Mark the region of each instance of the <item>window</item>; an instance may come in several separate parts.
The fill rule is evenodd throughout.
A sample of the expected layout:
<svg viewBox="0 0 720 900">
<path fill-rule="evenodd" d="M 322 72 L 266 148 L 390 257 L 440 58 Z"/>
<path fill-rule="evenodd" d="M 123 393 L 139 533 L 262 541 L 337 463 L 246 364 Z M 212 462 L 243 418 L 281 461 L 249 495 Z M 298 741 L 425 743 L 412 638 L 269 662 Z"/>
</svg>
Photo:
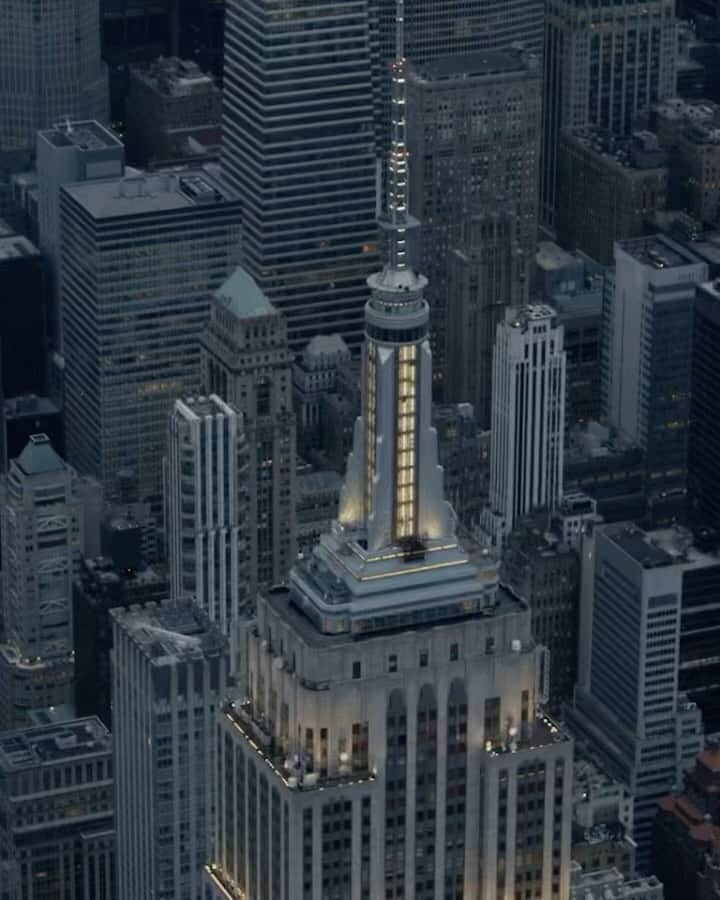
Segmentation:
<svg viewBox="0 0 720 900">
<path fill-rule="evenodd" d="M 352 679 L 359 679 L 361 676 L 361 661 L 354 661 L 352 668 Z"/>
<path fill-rule="evenodd" d="M 388 671 L 391 673 L 397 672 L 397 655 L 391 654 L 388 658 Z"/>
<path fill-rule="evenodd" d="M 449 655 L 450 661 L 454 661 L 458 660 L 459 656 L 459 647 L 457 643 L 452 643 L 450 646 L 450 653 Z"/>
<path fill-rule="evenodd" d="M 419 656 L 419 663 L 420 667 L 427 667 L 429 658 L 427 650 L 421 650 Z"/>
</svg>

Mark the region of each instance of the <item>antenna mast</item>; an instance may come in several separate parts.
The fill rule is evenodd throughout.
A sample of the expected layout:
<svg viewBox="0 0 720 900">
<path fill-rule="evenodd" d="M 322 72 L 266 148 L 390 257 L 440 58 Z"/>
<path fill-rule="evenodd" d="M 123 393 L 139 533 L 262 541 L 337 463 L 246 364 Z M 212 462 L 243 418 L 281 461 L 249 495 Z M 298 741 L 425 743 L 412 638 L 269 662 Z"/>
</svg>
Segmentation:
<svg viewBox="0 0 720 900">
<path fill-rule="evenodd" d="M 388 265 L 390 269 L 403 270 L 408 268 L 407 234 L 409 193 L 408 188 L 408 156 L 406 130 L 406 63 L 404 45 L 404 17 L 405 7 L 404 0 L 396 0 L 395 23 L 395 58 L 392 64 L 391 119 L 391 141 L 389 165 L 387 213 L 389 229 Z"/>
</svg>

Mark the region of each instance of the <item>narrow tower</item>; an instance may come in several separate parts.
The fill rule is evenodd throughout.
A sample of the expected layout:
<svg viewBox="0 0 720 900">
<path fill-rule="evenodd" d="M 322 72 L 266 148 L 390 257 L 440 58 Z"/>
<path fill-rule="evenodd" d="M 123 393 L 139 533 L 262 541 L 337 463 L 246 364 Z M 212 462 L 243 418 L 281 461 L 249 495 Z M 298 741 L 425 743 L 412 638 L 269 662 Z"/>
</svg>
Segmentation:
<svg viewBox="0 0 720 900">
<path fill-rule="evenodd" d="M 392 104 L 391 147 L 389 152 L 387 210 L 380 223 L 387 232 L 387 262 L 382 271 L 368 277 L 371 296 L 365 307 L 366 337 L 363 360 L 362 416 L 356 422 L 353 451 L 348 460 L 346 484 L 341 497 L 339 521 L 347 529 L 365 532 L 368 551 L 403 543 L 432 541 L 451 534 L 450 508 L 443 498 L 442 470 L 438 464 L 436 433 L 431 424 L 432 361 L 428 335 L 429 307 L 423 295 L 427 279 L 413 270 L 408 259 L 408 232 L 419 223 L 408 214 L 408 153 L 406 141 L 406 61 L 404 55 L 404 0 L 397 0 L 396 58 L 392 65 Z"/>
</svg>

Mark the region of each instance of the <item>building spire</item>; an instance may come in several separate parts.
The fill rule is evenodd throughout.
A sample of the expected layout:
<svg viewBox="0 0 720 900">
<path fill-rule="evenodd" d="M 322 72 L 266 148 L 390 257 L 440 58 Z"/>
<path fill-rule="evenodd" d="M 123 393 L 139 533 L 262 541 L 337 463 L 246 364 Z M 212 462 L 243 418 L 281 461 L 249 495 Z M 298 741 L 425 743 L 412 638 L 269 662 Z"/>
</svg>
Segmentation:
<svg viewBox="0 0 720 900">
<path fill-rule="evenodd" d="M 408 232 L 419 223 L 408 213 L 409 195 L 406 98 L 406 60 L 404 54 L 404 0 L 396 0 L 396 55 L 391 67 L 391 138 L 387 177 L 387 208 L 379 223 L 387 233 L 387 260 L 383 270 L 367 278 L 371 294 L 365 308 L 366 342 L 363 356 L 362 413 L 356 422 L 353 445 L 340 504 L 339 524 L 348 531 L 363 534 L 362 541 L 369 552 L 411 544 L 426 546 L 439 541 L 443 546 L 454 541 L 454 526 L 449 506 L 444 499 L 442 469 L 438 462 L 437 437 L 431 421 L 432 391 L 432 360 L 428 336 L 430 311 L 423 294 L 428 279 L 414 271 L 409 260 Z"/>
<path fill-rule="evenodd" d="M 396 0 L 395 25 L 395 58 L 392 64 L 391 107 L 391 142 L 389 158 L 387 212 L 387 223 L 389 230 L 388 265 L 390 269 L 401 270 L 408 268 L 407 237 L 409 192 L 408 185 L 408 159 L 406 117 L 407 97 L 406 74 L 406 63 L 404 45 L 404 0 Z"/>
</svg>

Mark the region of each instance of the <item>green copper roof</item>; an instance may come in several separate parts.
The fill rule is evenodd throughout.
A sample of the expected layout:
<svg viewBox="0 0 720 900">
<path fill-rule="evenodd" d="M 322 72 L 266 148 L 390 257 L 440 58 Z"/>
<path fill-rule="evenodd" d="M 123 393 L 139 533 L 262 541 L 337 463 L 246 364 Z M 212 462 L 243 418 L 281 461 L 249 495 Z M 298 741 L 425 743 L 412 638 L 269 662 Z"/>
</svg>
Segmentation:
<svg viewBox="0 0 720 900">
<path fill-rule="evenodd" d="M 28 443 L 17 458 L 17 463 L 25 474 L 32 475 L 64 470 L 65 464 L 60 456 L 55 452 L 47 435 L 43 434 L 30 435 Z"/>
<path fill-rule="evenodd" d="M 249 273 L 240 266 L 228 278 L 215 294 L 216 299 L 238 318 L 250 318 L 277 314 L 277 311 Z"/>
</svg>

